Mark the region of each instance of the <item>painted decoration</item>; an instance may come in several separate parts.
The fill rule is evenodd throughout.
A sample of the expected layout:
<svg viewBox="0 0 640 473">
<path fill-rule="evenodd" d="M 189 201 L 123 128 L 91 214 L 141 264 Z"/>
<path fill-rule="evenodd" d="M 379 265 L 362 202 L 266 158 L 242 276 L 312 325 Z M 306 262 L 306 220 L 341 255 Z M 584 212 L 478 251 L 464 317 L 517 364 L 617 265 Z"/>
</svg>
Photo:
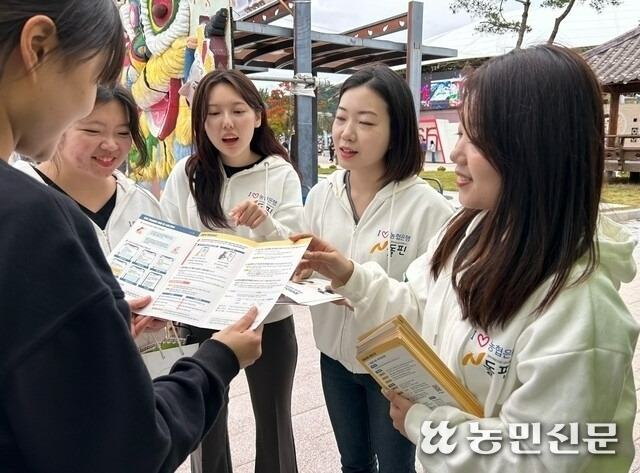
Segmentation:
<svg viewBox="0 0 640 473">
<path fill-rule="evenodd" d="M 152 159 L 151 163 L 138 178 L 150 181 L 161 181 L 167 178 L 175 162 L 189 155 L 191 151 L 191 131 L 189 101 L 200 78 L 209 70 L 231 68 L 231 36 L 230 25 L 232 0 L 122 0 L 117 2 L 126 33 L 127 53 L 122 81 L 131 89 L 140 109 L 142 127 Z"/>
</svg>

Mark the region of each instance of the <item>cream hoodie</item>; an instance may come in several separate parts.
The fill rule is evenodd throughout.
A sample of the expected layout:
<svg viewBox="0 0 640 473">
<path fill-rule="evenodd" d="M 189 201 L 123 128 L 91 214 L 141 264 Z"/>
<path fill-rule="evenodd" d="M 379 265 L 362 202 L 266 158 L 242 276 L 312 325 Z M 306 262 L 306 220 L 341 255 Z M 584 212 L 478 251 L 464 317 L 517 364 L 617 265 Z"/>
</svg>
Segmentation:
<svg viewBox="0 0 640 473">
<path fill-rule="evenodd" d="M 345 171 L 336 171 L 312 188 L 305 203 L 305 229 L 324 239 L 348 257 L 360 262 L 373 261 L 379 264 L 392 278 L 401 280 L 408 265 L 417 257 L 425 252 L 431 237 L 437 233 L 453 213 L 453 208 L 448 201 L 421 178 L 412 177 L 397 183 L 390 183 L 378 192 L 361 217 L 359 223 L 355 224 L 345 185 Z M 348 308 L 332 304 L 324 304 L 311 309 L 316 346 L 326 355 L 341 362 L 350 372 L 367 373 L 355 358 L 355 347 L 357 336 L 373 327 L 372 321 L 365 318 L 356 319 Z"/>
<path fill-rule="evenodd" d="M 104 230 L 92 221 L 93 226 L 103 251 L 107 256 L 116 244 L 121 240 L 129 229 L 142 213 L 156 218 L 165 219 L 159 203 L 153 195 L 117 170 L 113 174 L 117 181 L 115 206 Z M 25 161 L 17 161 L 13 166 L 29 175 L 41 183 L 46 184 L 34 169 L 32 165 Z"/>
<path fill-rule="evenodd" d="M 381 321 L 390 314 L 402 313 L 415 326 L 420 327 L 423 337 L 484 406 L 484 419 L 477 419 L 453 407 L 441 407 L 431 410 L 422 405 L 413 405 L 404 421 L 409 438 L 416 444 L 419 459 L 429 473 L 515 472 L 522 473 L 623 473 L 627 472 L 634 457 L 633 430 L 636 402 L 632 363 L 639 328 L 618 293 L 620 283 L 631 281 L 637 271 L 632 254 L 636 241 L 624 228 L 602 216 L 597 227 L 601 263 L 585 282 L 565 289 L 547 310 L 538 318 L 531 314 L 546 292 L 545 284 L 530 297 L 505 329 L 486 333 L 461 320 L 459 305 L 450 282 L 451 266 L 447 267 L 435 281 L 430 277 L 428 263 L 438 243 L 437 238 L 432 241 L 426 254 L 411 264 L 407 271 L 407 282 L 401 283 L 387 277 L 379 266 L 374 264 L 355 265 L 355 271 L 346 285 L 335 289 L 355 304 L 355 318 Z M 453 452 L 427 454 L 422 447 L 425 437 L 420 433 L 425 421 L 447 421 L 457 431 L 448 444 L 458 443 Z M 587 453 L 587 423 L 616 423 L 616 443 L 610 443 L 603 449 L 615 449 L 616 455 L 595 455 Z M 495 430 L 503 442 L 500 451 L 490 455 L 474 453 L 467 438 L 474 421 L 483 430 Z M 533 423 L 541 423 L 541 436 L 539 445 L 521 441 L 520 449 L 540 450 L 539 454 L 516 454 L 511 451 L 509 427 L 518 423 L 527 423 L 531 433 Z M 562 432 L 570 439 L 558 446 L 560 450 L 578 449 L 580 454 L 552 454 L 550 448 L 554 424 L 566 424 Z M 569 434 L 569 423 L 578 423 L 579 434 L 573 437 Z M 575 264 L 575 275 L 585 266 L 582 260 Z M 481 448 L 487 449 L 491 442 L 484 442 Z M 577 445 L 569 445 L 573 438 Z"/>
<path fill-rule="evenodd" d="M 292 165 L 278 156 L 269 156 L 251 168 L 239 172 L 224 180 L 221 201 L 225 215 L 237 204 L 247 199 L 256 199 L 264 205 L 269 214 L 268 218 L 254 230 L 244 225 L 228 229 L 220 229 L 224 233 L 238 235 L 256 241 L 270 241 L 287 239 L 291 233 L 301 231 L 303 209 L 300 180 Z M 176 163 L 166 183 L 160 202 L 167 219 L 173 223 L 200 231 L 211 230 L 204 226 L 198 215 L 196 204 L 190 190 L 185 168 L 188 157 Z M 277 322 L 293 314 L 289 305 L 277 305 L 268 315 L 265 323 Z"/>
</svg>

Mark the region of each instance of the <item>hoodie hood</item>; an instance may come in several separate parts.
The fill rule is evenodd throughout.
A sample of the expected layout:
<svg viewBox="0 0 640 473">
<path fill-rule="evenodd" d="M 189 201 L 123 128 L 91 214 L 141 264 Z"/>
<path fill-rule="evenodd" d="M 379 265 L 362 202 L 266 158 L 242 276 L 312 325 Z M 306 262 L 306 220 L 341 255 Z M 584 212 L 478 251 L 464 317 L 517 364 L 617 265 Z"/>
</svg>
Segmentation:
<svg viewBox="0 0 640 473">
<path fill-rule="evenodd" d="M 636 274 L 637 269 L 633 254 L 634 249 L 637 243 L 636 238 L 623 226 L 606 217 L 601 215 L 598 221 L 597 232 L 597 238 L 599 250 L 600 265 L 608 269 L 615 279 L 618 286 L 622 282 L 627 283 L 633 280 Z"/>
<path fill-rule="evenodd" d="M 113 174 L 116 180 L 116 202 L 104 231 L 92 221 L 93 226 L 101 246 L 106 256 L 110 253 L 113 246 L 121 240 L 134 222 L 143 214 L 157 218 L 166 219 L 156 198 L 148 191 L 144 189 L 122 173 L 116 170 Z M 31 164 L 25 161 L 18 161 L 13 166 L 45 185 L 47 185 Z"/>
<path fill-rule="evenodd" d="M 40 176 L 35 170 L 33 165 L 26 161 L 22 160 L 17 160 L 12 166 L 15 168 L 37 180 L 39 183 L 45 184 L 44 180 Z"/>
<path fill-rule="evenodd" d="M 120 192 L 124 194 L 131 194 L 135 192 L 136 186 L 135 182 L 126 176 L 121 171 L 116 170 L 113 174 Z M 36 171 L 33 165 L 28 162 L 23 160 L 14 162 L 13 167 L 27 174 L 35 179 L 39 182 L 46 184 L 40 175 Z"/>
<path fill-rule="evenodd" d="M 309 192 L 304 210 L 304 229 L 327 241 L 345 256 L 356 263 L 363 263 L 380 269 L 387 281 L 387 276 L 401 282 L 410 263 L 427 251 L 430 239 L 435 236 L 455 211 L 450 203 L 429 184 L 417 176 L 413 176 L 399 182 L 393 182 L 379 190 L 356 222 L 348 199 L 345 181 L 346 170 L 338 170 L 319 182 Z M 359 335 L 373 328 L 382 321 L 366 316 L 356 318 L 351 310 L 331 303 L 311 308 L 316 345 L 322 353 L 339 362 L 349 371 L 355 373 L 367 372 L 356 359 L 356 345 Z M 373 295 L 364 288 L 362 292 L 368 297 Z"/>
</svg>

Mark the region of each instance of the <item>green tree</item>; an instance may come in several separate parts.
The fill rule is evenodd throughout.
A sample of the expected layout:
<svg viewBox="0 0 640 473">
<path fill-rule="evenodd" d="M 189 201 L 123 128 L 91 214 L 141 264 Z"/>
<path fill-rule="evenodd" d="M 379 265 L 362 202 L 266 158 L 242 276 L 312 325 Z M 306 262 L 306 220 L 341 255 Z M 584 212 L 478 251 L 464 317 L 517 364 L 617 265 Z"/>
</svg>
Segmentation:
<svg viewBox="0 0 640 473">
<path fill-rule="evenodd" d="M 532 29 L 527 25 L 529 10 L 533 3 L 533 0 L 513 0 L 510 4 L 520 3 L 522 7 L 522 13 L 519 21 L 509 21 L 504 16 L 505 6 L 509 4 L 508 0 L 453 0 L 450 4 L 450 8 L 454 14 L 464 10 L 473 18 L 481 20 L 475 29 L 479 32 L 485 33 L 500 34 L 508 32 L 516 32 L 518 36 L 515 48 L 521 48 L 523 41 L 524 35 Z M 566 18 L 576 3 L 587 3 L 599 13 L 607 5 L 618 6 L 622 0 L 541 0 L 540 7 L 563 9 L 561 14 L 556 18 L 554 27 L 547 42 L 550 44 L 554 42 L 561 22 Z"/>
<path fill-rule="evenodd" d="M 261 88 L 258 90 L 263 102 L 266 104 L 267 104 L 270 96 L 270 90 L 267 88 Z"/>
</svg>

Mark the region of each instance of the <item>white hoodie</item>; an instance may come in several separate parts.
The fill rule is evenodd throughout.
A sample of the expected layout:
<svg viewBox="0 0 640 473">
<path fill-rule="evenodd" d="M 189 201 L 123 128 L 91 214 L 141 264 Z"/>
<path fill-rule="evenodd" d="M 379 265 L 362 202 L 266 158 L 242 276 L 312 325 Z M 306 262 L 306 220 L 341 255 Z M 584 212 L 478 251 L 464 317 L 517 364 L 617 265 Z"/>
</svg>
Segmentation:
<svg viewBox="0 0 640 473">
<path fill-rule="evenodd" d="M 346 171 L 336 171 L 312 188 L 307 197 L 305 205 L 305 229 L 322 238 L 348 257 L 358 262 L 375 261 L 393 278 L 400 280 L 409 264 L 417 257 L 425 252 L 429 241 L 440 229 L 453 213 L 453 208 L 447 200 L 422 179 L 415 176 L 396 183 L 388 184 L 376 194 L 357 224 L 355 224 L 346 189 L 345 180 Z M 324 304 L 311 309 L 316 346 L 326 355 L 341 362 L 349 371 L 356 373 L 367 373 L 355 358 L 357 336 L 375 326 L 369 319 L 356 319 L 348 308 L 332 304 Z"/>
<path fill-rule="evenodd" d="M 405 420 L 405 428 L 409 437 L 416 445 L 419 459 L 429 473 L 504 472 L 532 473 L 553 472 L 626 473 L 634 457 L 633 428 L 636 405 L 632 360 L 638 335 L 638 326 L 618 294 L 620 283 L 632 281 L 637 270 L 632 255 L 636 241 L 624 228 L 602 216 L 598 225 L 600 264 L 587 280 L 576 286 L 565 288 L 547 310 L 538 317 L 531 315 L 546 293 L 549 284 L 544 284 L 523 305 L 507 327 L 486 333 L 461 320 L 461 311 L 450 281 L 451 269 L 450 263 L 435 281 L 429 274 L 429 261 L 438 243 L 435 237 L 426 253 L 407 269 L 407 282 L 403 283 L 387 278 L 382 268 L 374 264 L 355 265 L 355 271 L 346 285 L 335 289 L 355 304 L 355 316 L 376 323 L 393 314 L 402 313 L 414 326 L 421 327 L 423 337 L 484 406 L 484 419 L 477 419 L 453 407 L 440 407 L 432 410 L 417 404 L 410 409 Z M 456 433 L 447 443 L 457 445 L 451 454 L 424 453 L 421 429 L 426 421 L 449 421 L 449 427 L 456 426 Z M 616 450 L 616 455 L 592 455 L 587 452 L 588 423 L 617 423 L 616 442 L 608 444 L 599 450 Z M 473 421 L 483 430 L 493 429 L 504 441 L 498 453 L 483 455 L 472 452 L 468 438 Z M 513 454 L 508 428 L 517 423 L 527 423 L 531 433 L 534 422 L 541 425 L 540 444 L 520 441 L 520 449 L 541 450 L 539 454 Z M 570 439 L 558 445 L 559 450 L 579 449 L 579 454 L 552 454 L 549 441 L 557 440 L 548 434 L 555 424 L 566 424 L 562 432 Z M 578 423 L 579 435 L 571 436 L 568 425 Z M 578 260 L 574 275 L 584 268 L 585 260 Z M 487 449 L 491 443 L 484 441 L 480 448 Z"/>
<path fill-rule="evenodd" d="M 239 172 L 224 180 L 221 196 L 221 203 L 225 216 L 237 204 L 247 199 L 258 200 L 263 206 L 266 201 L 266 209 L 269 215 L 265 221 L 254 229 L 244 226 L 232 227 L 228 229 L 207 229 L 198 215 L 196 203 L 190 191 L 188 178 L 185 171 L 185 166 L 188 158 L 177 161 L 166 183 L 160 202 L 167 219 L 173 223 L 201 231 L 218 231 L 223 233 L 237 235 L 256 241 L 271 241 L 287 239 L 291 233 L 301 231 L 302 216 L 303 212 L 300 179 L 291 164 L 278 156 L 269 156 L 251 168 Z M 292 314 L 291 306 L 285 305 L 275 306 L 264 322 L 271 323 L 284 319 Z"/>
<path fill-rule="evenodd" d="M 116 244 L 123 238 L 126 233 L 142 213 L 156 218 L 165 219 L 157 199 L 148 191 L 144 189 L 120 172 L 116 170 L 113 174 L 116 179 L 116 201 L 115 205 L 104 231 L 92 221 L 103 252 L 108 255 Z M 14 166 L 42 183 L 46 184 L 40 176 L 34 169 L 32 165 L 25 161 L 17 161 Z"/>
</svg>

